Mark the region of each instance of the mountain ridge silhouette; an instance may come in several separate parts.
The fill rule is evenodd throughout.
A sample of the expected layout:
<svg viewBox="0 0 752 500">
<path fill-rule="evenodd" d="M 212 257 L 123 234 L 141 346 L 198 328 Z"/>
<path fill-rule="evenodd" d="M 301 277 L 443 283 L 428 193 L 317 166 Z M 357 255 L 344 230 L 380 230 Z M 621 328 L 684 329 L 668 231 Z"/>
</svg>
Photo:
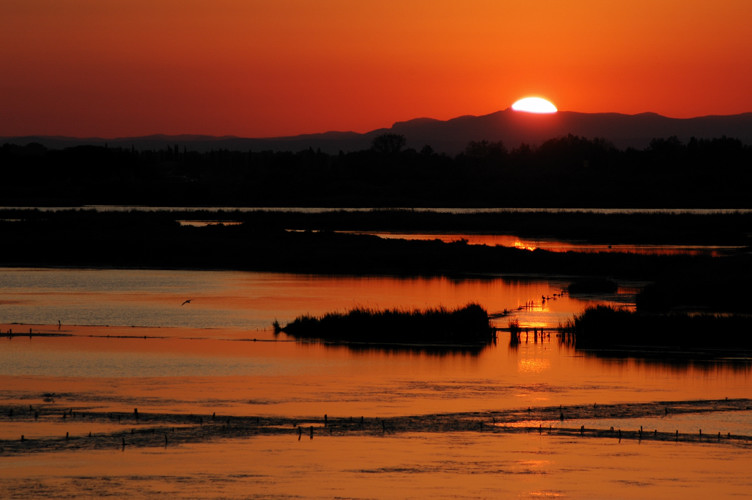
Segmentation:
<svg viewBox="0 0 752 500">
<path fill-rule="evenodd" d="M 632 148 L 645 149 L 652 139 L 675 136 L 684 143 L 692 137 L 705 138 L 729 137 L 741 140 L 744 144 L 752 144 L 752 112 L 730 115 L 711 115 L 689 118 L 672 118 L 650 112 L 634 114 L 610 113 L 584 113 L 572 111 L 561 111 L 551 114 L 537 114 L 514 111 L 509 108 L 484 115 L 464 115 L 445 120 L 423 117 L 395 122 L 390 128 L 381 128 L 362 133 L 347 131 L 331 131 L 282 137 L 248 138 L 229 135 L 217 136 L 194 134 L 167 135 L 161 134 L 134 137 L 106 138 L 91 137 L 87 138 L 42 135 L 0 138 L 0 143 L 22 144 L 39 143 L 48 148 L 55 149 L 85 145 L 106 145 L 144 150 L 179 146 L 189 150 L 206 151 L 219 149 L 297 151 L 311 148 L 333 153 L 368 149 L 376 136 L 387 133 L 404 134 L 407 146 L 419 150 L 428 144 L 434 151 L 450 154 L 459 153 L 472 141 L 502 142 L 508 149 L 522 144 L 539 145 L 547 140 L 572 134 L 590 139 L 603 138 L 621 149 Z"/>
</svg>

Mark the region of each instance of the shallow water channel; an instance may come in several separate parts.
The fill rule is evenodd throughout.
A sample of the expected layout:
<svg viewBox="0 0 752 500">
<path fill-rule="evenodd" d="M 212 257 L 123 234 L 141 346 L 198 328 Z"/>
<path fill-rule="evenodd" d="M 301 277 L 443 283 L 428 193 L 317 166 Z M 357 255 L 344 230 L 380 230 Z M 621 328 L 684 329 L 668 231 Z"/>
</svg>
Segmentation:
<svg viewBox="0 0 752 500">
<path fill-rule="evenodd" d="M 324 276 L 245 272 L 57 269 L 4 269 L 0 271 L 0 329 L 33 336 L 0 336 L 0 405 L 30 405 L 51 412 L 74 411 L 162 413 L 304 418 L 318 423 L 321 418 L 385 419 L 409 416 L 420 419 L 432 414 L 487 412 L 538 408 L 752 398 L 752 366 L 746 361 L 662 360 L 601 356 L 558 343 L 555 332 L 537 338 L 532 332 L 554 328 L 591 305 L 606 303 L 632 307 L 637 283 L 620 283 L 619 293 L 606 297 L 573 297 L 563 292 L 570 277 L 466 277 L 462 279 Z M 203 487 L 201 496 L 285 495 L 392 497 L 434 495 L 418 485 L 447 485 L 437 496 L 576 496 L 621 497 L 619 487 L 627 485 L 631 497 L 652 497 L 685 491 L 682 483 L 710 489 L 723 461 L 751 464 L 750 448 L 720 443 L 652 443 L 580 441 L 562 436 L 496 435 L 489 438 L 454 432 L 427 435 L 406 433 L 385 436 L 337 437 L 302 440 L 283 435 L 190 444 L 164 449 L 83 450 L 0 456 L 0 490 L 17 497 L 33 497 L 26 488 L 35 483 L 43 494 L 61 488 L 61 494 L 87 494 L 80 478 L 89 478 L 92 495 L 127 493 L 139 483 L 142 491 L 192 497 L 185 484 Z M 502 329 L 512 317 L 531 332 L 518 347 L 510 347 L 508 333 L 500 330 L 497 342 L 479 350 L 401 349 L 298 341 L 272 332 L 272 321 L 288 322 L 301 314 L 320 314 L 358 306 L 414 308 L 463 305 L 476 301 L 493 314 L 509 313 L 493 322 Z M 602 421 L 601 427 L 644 428 L 664 432 L 752 435 L 750 411 L 614 418 Z M 3 422 L 0 440 L 17 440 L 20 433 L 30 439 L 110 431 L 111 424 L 44 418 L 35 425 L 29 418 Z M 732 494 L 751 486 L 747 475 L 734 475 L 735 465 L 728 467 L 726 488 Z M 660 461 L 681 456 L 694 475 Z M 560 421 L 539 419 L 529 425 L 563 427 Z M 588 471 L 603 477 L 585 485 L 581 480 Z M 335 485 L 324 480 L 328 474 L 340 474 L 344 481 Z M 592 420 L 573 420 L 573 425 L 599 426 Z M 640 479 L 628 479 L 632 470 L 648 475 Z M 181 459 L 183 472 L 168 464 Z M 124 469 L 106 467 L 119 460 Z"/>
</svg>

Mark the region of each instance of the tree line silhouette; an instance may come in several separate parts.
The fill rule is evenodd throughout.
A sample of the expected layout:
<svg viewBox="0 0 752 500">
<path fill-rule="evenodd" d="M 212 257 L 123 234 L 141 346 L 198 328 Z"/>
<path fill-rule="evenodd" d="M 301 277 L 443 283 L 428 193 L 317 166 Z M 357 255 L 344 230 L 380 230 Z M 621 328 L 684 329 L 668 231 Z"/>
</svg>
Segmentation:
<svg viewBox="0 0 752 500">
<path fill-rule="evenodd" d="M 618 149 L 604 139 L 589 139 L 571 135 L 547 141 L 538 146 L 522 145 L 509 149 L 501 142 L 471 141 L 460 155 L 451 156 L 434 152 L 429 145 L 417 150 L 405 147 L 405 138 L 395 133 L 375 137 L 371 149 L 333 154 L 311 149 L 300 151 L 192 151 L 180 144 L 158 150 L 97 146 L 80 146 L 52 150 L 34 142 L 25 146 L 6 144 L 0 147 L 0 176 L 6 205 L 142 204 L 168 206 L 315 206 L 346 207 L 362 206 L 573 207 L 749 207 L 752 203 L 752 147 L 732 138 L 692 139 L 685 143 L 674 137 L 654 139 L 646 149 Z"/>
</svg>

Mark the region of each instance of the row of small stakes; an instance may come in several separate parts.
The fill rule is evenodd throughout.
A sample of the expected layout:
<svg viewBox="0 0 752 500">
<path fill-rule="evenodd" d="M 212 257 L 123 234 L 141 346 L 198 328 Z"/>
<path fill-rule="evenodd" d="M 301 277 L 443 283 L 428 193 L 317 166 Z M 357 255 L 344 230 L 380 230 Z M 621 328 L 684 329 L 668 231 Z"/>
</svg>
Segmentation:
<svg viewBox="0 0 752 500">
<path fill-rule="evenodd" d="M 305 435 L 312 439 L 316 435 L 344 435 L 354 433 L 369 435 L 411 432 L 461 432 L 528 433 L 625 439 L 694 442 L 701 441 L 728 442 L 747 446 L 752 445 L 752 436 L 718 432 L 709 434 L 699 431 L 691 433 L 644 431 L 642 427 L 636 430 L 586 428 L 583 424 L 578 428 L 562 427 L 566 419 L 563 412 L 580 413 L 575 419 L 583 419 L 584 406 L 514 410 L 501 412 L 448 414 L 381 418 L 333 418 L 326 415 L 320 419 L 299 419 L 293 418 L 202 415 L 139 413 L 136 408 L 132 413 L 79 411 L 44 408 L 30 408 L 5 408 L 2 415 L 7 419 L 34 422 L 43 419 L 55 418 L 99 422 L 117 422 L 124 425 L 139 425 L 128 430 L 72 436 L 66 431 L 65 437 L 29 439 L 22 435 L 20 439 L 0 441 L 0 455 L 33 451 L 84 448 L 96 449 L 114 447 L 125 449 L 126 445 L 141 446 L 159 446 L 204 441 L 216 438 L 236 438 L 261 435 L 294 434 L 299 440 Z M 706 411 L 715 405 L 717 411 L 752 410 L 751 400 L 689 402 L 703 407 L 694 412 L 686 408 L 678 408 L 676 413 L 693 413 Z M 620 415 L 611 415 L 609 410 L 616 407 L 641 408 L 649 404 L 591 406 L 593 415 L 598 412 L 597 418 L 620 418 Z M 663 406 L 664 415 L 669 415 L 669 406 Z M 523 425 L 537 419 L 538 425 Z M 655 416 L 657 412 L 639 416 Z"/>
</svg>

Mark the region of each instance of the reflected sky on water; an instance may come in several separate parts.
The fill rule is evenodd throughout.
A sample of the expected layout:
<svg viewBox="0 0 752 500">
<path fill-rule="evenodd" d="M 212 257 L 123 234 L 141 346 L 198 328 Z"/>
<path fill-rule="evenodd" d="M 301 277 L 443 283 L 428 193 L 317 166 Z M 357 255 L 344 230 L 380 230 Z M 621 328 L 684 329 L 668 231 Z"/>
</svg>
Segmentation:
<svg viewBox="0 0 752 500">
<path fill-rule="evenodd" d="M 272 332 L 271 321 L 354 307 L 454 307 L 474 300 L 493 312 L 509 309 L 524 329 L 551 327 L 594 303 L 633 304 L 635 284 L 621 283 L 620 293 L 607 298 L 560 295 L 569 279 L 509 277 L 463 279 L 320 276 L 238 272 L 60 269 L 2 269 L 0 273 L 0 361 L 0 406 L 44 408 L 41 420 L 4 418 L 0 439 L 63 439 L 63 435 L 86 441 L 88 432 L 122 432 L 125 440 L 138 424 L 114 419 L 99 422 L 57 416 L 66 411 L 83 411 L 163 414 L 304 417 L 317 426 L 316 438 L 254 435 L 189 444 L 158 447 L 38 452 L 0 457 L 0 493 L 27 499 L 48 493 L 67 496 L 143 496 L 145 491 L 192 499 L 200 488 L 206 497 L 287 496 L 403 496 L 522 497 L 676 497 L 690 488 L 700 497 L 742 495 L 749 491 L 749 449 L 717 439 L 695 444 L 548 435 L 544 432 L 500 433 L 473 431 L 321 436 L 320 419 L 383 418 L 467 412 L 472 420 L 505 408 L 524 414 L 527 407 L 580 408 L 639 401 L 660 409 L 666 402 L 751 397 L 752 375 L 749 363 L 722 360 L 673 362 L 581 353 L 551 337 L 523 335 L 519 345 L 510 348 L 508 332 L 500 331 L 496 343 L 474 350 L 434 350 L 298 341 Z M 749 411 L 596 420 L 548 421 L 539 425 L 658 430 L 662 432 L 752 433 Z M 8 331 L 28 332 L 66 336 L 6 336 Z M 503 328 L 508 316 L 494 321 Z"/>
<path fill-rule="evenodd" d="M 332 311 L 344 311 L 354 307 L 379 308 L 404 308 L 459 307 L 472 302 L 479 303 L 492 315 L 510 311 L 530 313 L 519 321 L 532 326 L 556 326 L 587 306 L 605 301 L 592 298 L 560 295 L 571 280 L 564 277 L 543 279 L 516 276 L 451 278 L 441 277 L 400 278 L 377 276 L 355 277 L 242 272 L 87 269 L 31 269 L 0 269 L 0 323 L 66 324 L 156 327 L 235 328 L 251 331 L 268 329 L 275 319 L 285 324 L 301 314 L 317 315 Z M 608 298 L 610 303 L 633 304 L 633 288 L 625 287 L 622 293 Z"/>
<path fill-rule="evenodd" d="M 244 414 L 315 415 L 324 412 L 332 414 L 397 415 L 581 403 L 750 397 L 750 364 L 698 361 L 686 364 L 647 362 L 634 358 L 607 359 L 579 352 L 557 341 L 555 332 L 536 342 L 531 329 L 550 328 L 603 299 L 559 296 L 568 282 L 566 278 L 534 279 L 517 277 L 451 280 L 446 278 L 338 277 L 242 272 L 57 269 L 5 269 L 0 272 L 0 321 L 3 331 L 40 331 L 73 336 L 0 338 L 0 375 L 9 398 L 48 392 L 70 393 L 112 408 L 137 406 L 168 411 L 176 408 L 191 411 L 219 406 Z M 493 313 L 507 309 L 530 331 L 516 348 L 510 348 L 508 332 L 500 332 L 496 343 L 479 350 L 441 351 L 303 342 L 272 333 L 271 324 L 276 318 L 283 324 L 301 314 L 321 314 L 357 306 L 418 308 L 462 305 L 476 301 Z M 606 302 L 629 305 L 632 294 L 625 293 Z M 509 316 L 494 321 L 504 328 Z"/>
</svg>

